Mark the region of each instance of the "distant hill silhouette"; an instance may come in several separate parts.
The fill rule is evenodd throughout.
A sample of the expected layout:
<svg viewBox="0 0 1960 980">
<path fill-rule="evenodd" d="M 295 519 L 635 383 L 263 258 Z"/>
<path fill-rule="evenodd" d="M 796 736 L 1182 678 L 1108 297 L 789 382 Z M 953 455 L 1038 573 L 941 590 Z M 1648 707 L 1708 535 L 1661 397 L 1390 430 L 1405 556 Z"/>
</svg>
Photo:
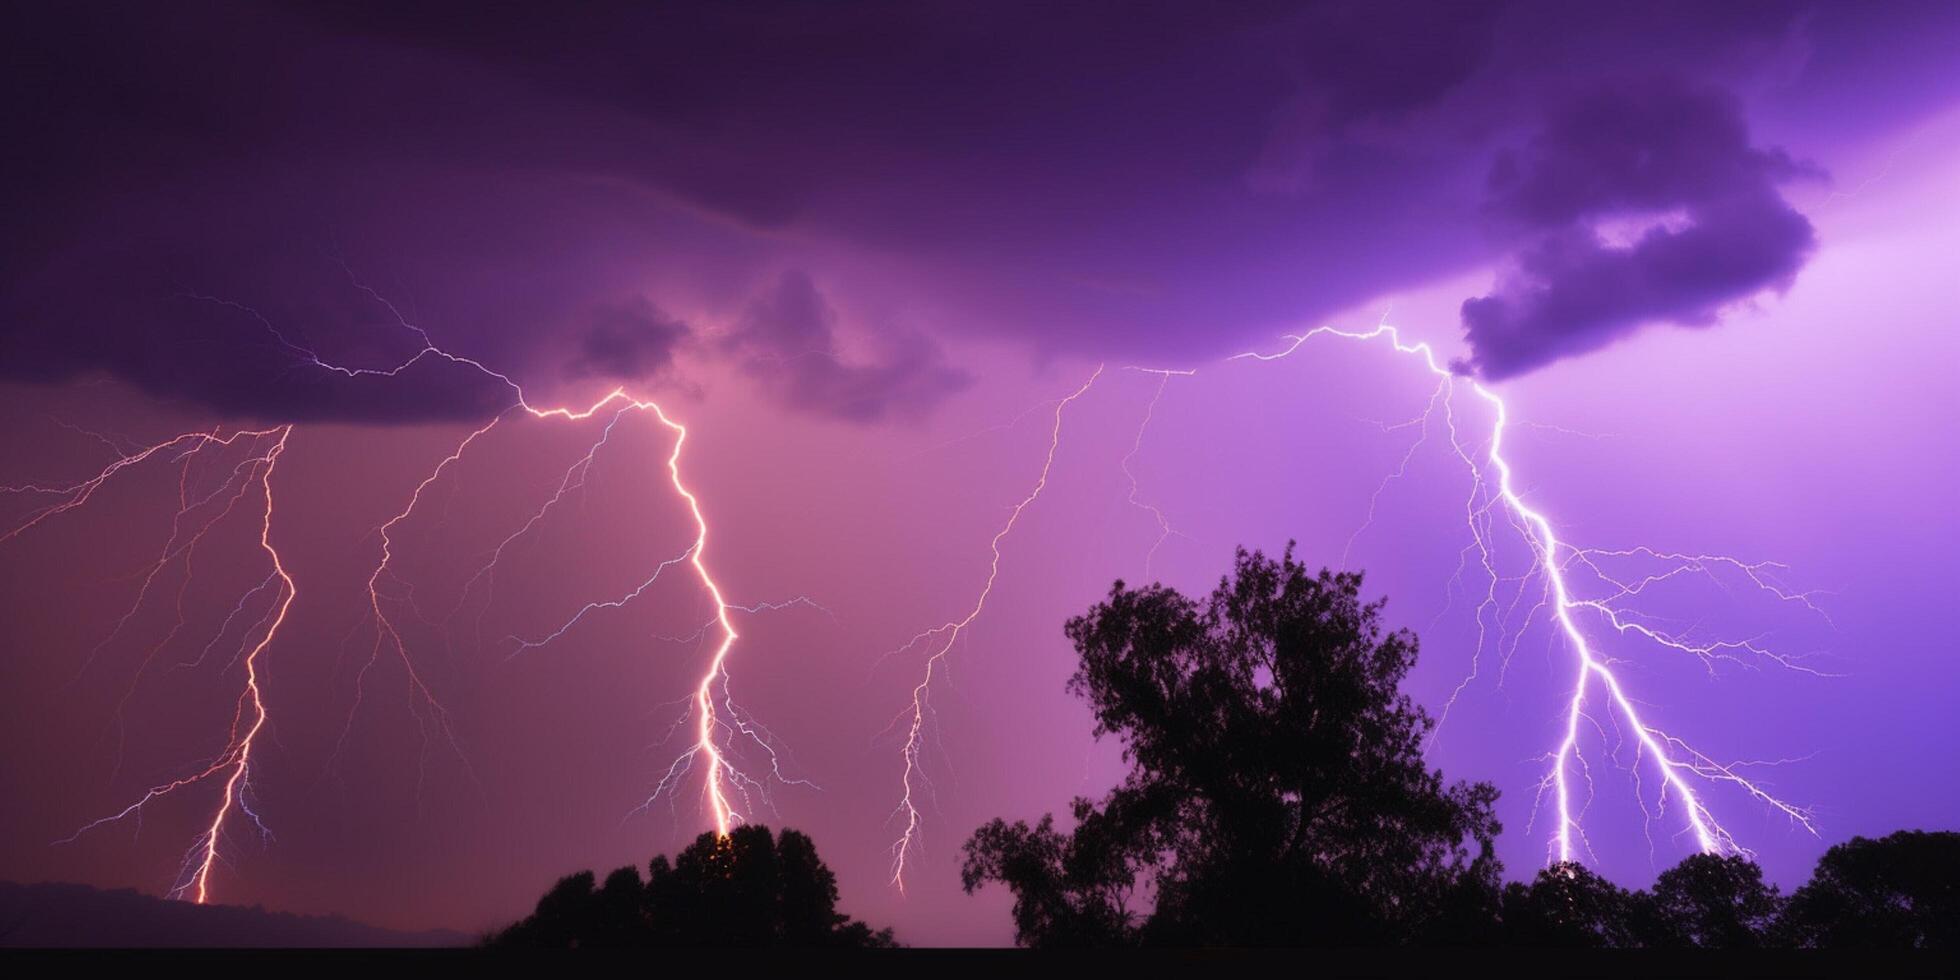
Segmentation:
<svg viewBox="0 0 1960 980">
<path fill-rule="evenodd" d="M 441 947 L 466 945 L 476 937 L 453 931 L 400 932 L 364 924 L 336 916 L 304 916 L 251 907 L 193 904 L 162 899 L 128 889 L 104 890 L 81 884 L 47 883 L 28 885 L 0 881 L 0 947 Z"/>
</svg>

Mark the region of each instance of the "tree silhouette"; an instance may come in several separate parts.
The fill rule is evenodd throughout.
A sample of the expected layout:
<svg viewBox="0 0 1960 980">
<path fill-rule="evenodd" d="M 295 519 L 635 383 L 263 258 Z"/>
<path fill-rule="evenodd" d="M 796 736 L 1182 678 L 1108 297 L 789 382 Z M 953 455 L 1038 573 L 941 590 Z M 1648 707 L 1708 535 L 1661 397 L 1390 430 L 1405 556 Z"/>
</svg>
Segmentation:
<svg viewBox="0 0 1960 980">
<path fill-rule="evenodd" d="M 835 876 L 820 859 L 810 838 L 792 829 L 774 835 L 767 827 L 750 825 L 734 829 L 726 836 L 706 832 L 669 862 L 665 855 L 653 858 L 645 882 L 633 866 L 618 868 L 596 890 L 594 873 L 585 871 L 564 878 L 541 898 L 533 914 L 488 940 L 495 946 L 567 948 L 656 946 L 815 947 L 870 947 L 895 945 L 890 930 L 878 931 L 835 910 L 838 897 Z"/>
<path fill-rule="evenodd" d="M 1783 904 L 1775 886 L 1764 883 L 1760 867 L 1742 855 L 1694 854 L 1659 875 L 1651 892 L 1637 897 L 1636 922 L 1642 944 L 1653 947 L 1692 947 L 1734 949 L 1760 948 L 1773 942 L 1772 930 Z"/>
<path fill-rule="evenodd" d="M 1039 946 L 1116 942 L 1164 944 L 1355 944 L 1453 940 L 1478 918 L 1494 919 L 1499 866 L 1493 855 L 1495 789 L 1487 784 L 1448 784 L 1422 761 L 1421 743 L 1433 722 L 1396 689 L 1418 654 L 1414 635 L 1380 626 L 1380 603 L 1361 603 L 1359 573 L 1308 572 L 1288 548 L 1279 562 L 1240 549 L 1233 572 L 1202 605 L 1160 585 L 1131 590 L 1118 581 L 1107 599 L 1065 627 L 1082 660 L 1068 687 L 1090 703 L 1098 734 L 1119 737 L 1132 771 L 1102 802 L 1074 801 L 1075 829 L 1065 835 L 1046 817 L 1035 826 L 996 819 L 967 841 L 962 879 L 968 892 L 995 881 L 1013 890 L 1017 942 Z M 1135 905 L 1140 893 L 1150 897 L 1148 915 Z"/>
<path fill-rule="evenodd" d="M 1899 831 L 1878 840 L 1859 837 L 1828 849 L 1809 882 L 1793 893 L 1777 930 L 1784 942 L 1801 947 L 1960 949 L 1960 832 Z"/>
<path fill-rule="evenodd" d="M 1561 862 L 1542 869 L 1531 883 L 1512 883 L 1504 889 L 1502 906 L 1503 940 L 1511 945 L 1552 948 L 1619 948 L 1639 945 L 1634 925 L 1635 896 L 1576 862 Z"/>
</svg>

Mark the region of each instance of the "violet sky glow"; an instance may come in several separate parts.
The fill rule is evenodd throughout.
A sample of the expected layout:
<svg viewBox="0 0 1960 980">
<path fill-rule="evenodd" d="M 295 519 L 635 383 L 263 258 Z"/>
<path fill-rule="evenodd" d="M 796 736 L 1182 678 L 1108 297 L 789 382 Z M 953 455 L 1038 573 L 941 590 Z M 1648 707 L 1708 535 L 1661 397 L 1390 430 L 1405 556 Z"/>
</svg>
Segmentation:
<svg viewBox="0 0 1960 980">
<path fill-rule="evenodd" d="M 1958 559 L 1953 253 L 1960 251 L 1960 80 L 1944 62 L 1960 18 L 1938 3 L 1599 6 L 1520 2 L 1423 6 L 1417 17 L 1352 3 L 1056 12 L 1005 5 L 592 6 L 577 13 L 402 12 L 363 3 L 15 11 L 6 60 L 9 216 L 0 254 L 0 483 L 71 482 L 175 432 L 295 424 L 277 465 L 275 542 L 300 595 L 264 661 L 269 737 L 254 758 L 252 799 L 272 838 L 234 831 L 213 897 L 406 927 L 482 928 L 516 916 L 559 873 L 643 861 L 713 824 L 693 790 L 642 805 L 688 737 L 670 732 L 700 673 L 711 604 L 683 575 L 516 657 L 508 638 L 550 634 L 586 603 L 625 595 L 693 539 L 694 523 L 666 480 L 672 434 L 650 417 L 624 416 L 565 502 L 505 549 L 492 586 L 473 578 L 487 555 L 538 511 L 607 422 L 500 424 L 454 463 L 390 535 L 405 646 L 454 732 L 437 731 L 400 665 L 383 658 L 360 683 L 376 534 L 462 438 L 511 404 L 508 386 L 436 358 L 389 379 L 323 373 L 292 346 L 344 365 L 397 365 L 420 346 L 396 315 L 519 381 L 536 404 L 585 403 L 624 383 L 688 424 L 687 477 L 714 528 L 713 565 L 731 603 L 817 602 L 737 613 L 732 694 L 777 737 L 789 775 L 755 819 L 809 831 L 840 875 L 846 908 L 917 943 L 1006 941 L 1006 895 L 958 892 L 957 844 L 988 817 L 1032 818 L 1111 785 L 1121 766 L 1062 684 L 1074 665 L 1060 627 L 1121 577 L 1205 590 L 1239 544 L 1354 565 L 1424 645 L 1408 691 L 1434 711 L 1463 685 L 1430 755 L 1449 775 L 1497 782 L 1511 874 L 1543 861 L 1549 824 L 1534 802 L 1572 666 L 1541 623 L 1464 685 L 1478 628 L 1457 570 L 1467 483 L 1439 436 L 1408 453 L 1436 379 L 1368 346 L 1325 346 L 1277 363 L 1222 360 L 1323 322 L 1362 331 L 1386 317 L 1475 371 L 1508 401 L 1520 490 L 1574 542 L 1780 560 L 1791 587 L 1819 590 L 1828 621 L 1735 587 L 1666 590 L 1648 606 L 1684 628 L 1760 637 L 1830 676 L 1675 656 L 1609 638 L 1601 645 L 1656 723 L 1752 773 L 1813 812 L 1822 840 L 1737 792 L 1710 788 L 1708 803 L 1777 881 L 1796 882 L 1830 841 L 1960 821 L 1952 769 L 1960 677 L 1941 638 Z M 193 794 L 52 848 L 48 845 L 221 750 L 241 668 L 202 650 L 266 570 L 249 504 L 201 543 L 189 586 L 173 568 L 114 640 L 103 644 L 169 534 L 180 472 L 136 468 L 82 508 L 1 545 L 0 875 L 165 890 L 213 800 Z M 1047 488 L 1001 545 L 1001 578 L 934 686 L 922 839 L 903 896 L 887 885 L 903 713 L 921 657 L 881 657 L 919 630 L 964 614 L 988 572 L 988 542 L 1041 469 L 1054 404 L 1105 361 L 1112 369 L 1070 407 Z M 1601 718 L 1585 829 L 1599 868 L 1638 883 L 1694 847 L 1676 813 L 1642 819 L 1653 793 L 1614 767 L 1615 731 Z M 243 455 L 188 471 L 208 493 Z M 1168 380 L 1123 365 L 1202 370 Z"/>
</svg>

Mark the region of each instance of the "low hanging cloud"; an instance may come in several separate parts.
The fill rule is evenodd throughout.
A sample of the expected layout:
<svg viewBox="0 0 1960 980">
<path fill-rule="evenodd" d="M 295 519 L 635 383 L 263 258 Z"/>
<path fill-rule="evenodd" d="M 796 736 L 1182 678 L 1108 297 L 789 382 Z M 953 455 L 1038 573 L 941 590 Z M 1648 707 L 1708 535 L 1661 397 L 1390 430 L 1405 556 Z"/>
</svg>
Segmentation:
<svg viewBox="0 0 1960 980">
<path fill-rule="evenodd" d="M 1527 242 L 1491 294 L 1464 301 L 1460 312 L 1472 355 L 1465 366 L 1490 381 L 1520 375 L 1557 360 L 1597 350 L 1652 323 L 1700 328 L 1716 324 L 1724 307 L 1767 290 L 1786 290 L 1817 244 L 1811 224 L 1779 195 L 1779 184 L 1817 173 L 1779 150 L 1751 147 L 1740 103 L 1724 91 L 1667 78 L 1604 85 L 1562 107 L 1523 151 L 1501 153 L 1489 176 L 1488 210 L 1498 222 L 1525 233 Z M 1626 240 L 1615 232 L 1629 223 L 1647 223 Z"/>
<path fill-rule="evenodd" d="M 592 314 L 580 337 L 578 353 L 568 365 L 567 376 L 574 378 L 601 378 L 625 381 L 644 381 L 669 368 L 679 347 L 690 338 L 691 332 L 687 324 L 664 313 L 642 296 L 625 302 L 599 307 Z"/>
<path fill-rule="evenodd" d="M 879 348 L 871 359 L 847 359 L 837 350 L 836 314 L 807 273 L 792 271 L 782 274 L 774 286 L 753 301 L 733 332 L 720 341 L 721 351 L 737 359 L 743 371 L 758 382 L 765 395 L 787 407 L 854 422 L 873 422 L 896 416 L 917 416 L 972 382 L 970 374 L 945 364 L 940 347 L 929 338 L 915 333 L 889 333 L 879 337 Z"/>
</svg>

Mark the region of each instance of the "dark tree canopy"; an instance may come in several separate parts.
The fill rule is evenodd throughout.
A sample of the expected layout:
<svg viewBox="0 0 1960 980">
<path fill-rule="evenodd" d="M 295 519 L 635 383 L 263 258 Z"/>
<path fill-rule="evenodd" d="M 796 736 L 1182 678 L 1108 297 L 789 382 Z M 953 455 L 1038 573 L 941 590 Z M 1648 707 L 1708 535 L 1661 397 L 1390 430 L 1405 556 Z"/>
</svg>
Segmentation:
<svg viewBox="0 0 1960 980">
<path fill-rule="evenodd" d="M 1118 581 L 1106 601 L 1066 625 L 1082 663 L 1069 684 L 1093 709 L 1099 734 L 1120 738 L 1132 770 L 1123 783 L 1100 802 L 1075 801 L 1073 831 L 994 820 L 968 840 L 962 881 L 970 892 L 993 880 L 1014 891 L 1017 940 L 1028 945 L 1128 942 L 1183 944 L 1353 944 L 1453 939 L 1496 914 L 1495 790 L 1487 784 L 1450 783 L 1424 763 L 1420 748 L 1432 721 L 1397 688 L 1417 656 L 1415 636 L 1382 629 L 1379 603 L 1363 603 L 1357 573 L 1308 572 L 1289 549 L 1279 562 L 1240 550 L 1234 572 L 1202 605 L 1160 585 L 1131 590 Z"/>
<path fill-rule="evenodd" d="M 1503 892 L 1502 915 L 1505 942 L 1516 945 L 1547 948 L 1624 948 L 1641 944 L 1634 928 L 1636 897 L 1577 862 L 1562 862 L 1543 868 L 1531 883 L 1510 883 Z"/>
<path fill-rule="evenodd" d="M 704 833 L 670 863 L 664 855 L 653 858 L 645 881 L 633 866 L 618 868 L 597 888 L 589 870 L 566 877 L 541 898 L 533 914 L 490 939 L 491 945 L 553 948 L 657 946 L 814 947 L 894 946 L 890 930 L 877 931 L 835 910 L 838 897 L 835 876 L 819 858 L 809 837 L 791 829 L 775 835 L 765 826 L 743 826 L 725 836 Z"/>
<path fill-rule="evenodd" d="M 1783 940 L 1795 946 L 1818 948 L 1899 948 L 1960 949 L 1960 832 L 1899 831 L 1878 840 L 1859 837 L 1831 848 L 1821 859 L 1810 881 L 1791 896 L 1780 927 Z"/>
<path fill-rule="evenodd" d="M 1760 867 L 1742 855 L 1695 854 L 1660 874 L 1651 892 L 1643 896 L 1637 912 L 1645 945 L 1656 947 L 1683 947 L 1743 949 L 1763 947 L 1773 941 L 1772 930 L 1784 904 L 1775 886 L 1764 883 Z"/>
</svg>

